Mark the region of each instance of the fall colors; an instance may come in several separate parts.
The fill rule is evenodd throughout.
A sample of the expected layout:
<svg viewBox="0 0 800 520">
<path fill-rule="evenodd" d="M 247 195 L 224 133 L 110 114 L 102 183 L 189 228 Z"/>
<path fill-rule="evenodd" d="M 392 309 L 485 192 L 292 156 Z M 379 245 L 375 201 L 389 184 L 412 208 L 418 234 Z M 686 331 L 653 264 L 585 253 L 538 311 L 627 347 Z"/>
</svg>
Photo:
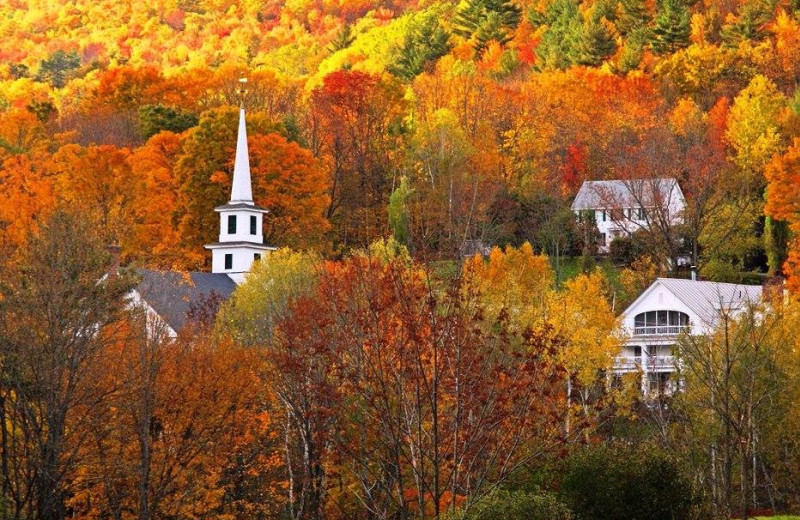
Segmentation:
<svg viewBox="0 0 800 520">
<path fill-rule="evenodd" d="M 0 8 L 0 240 L 0 519 L 528 518 L 536 519 L 719 518 L 800 511 L 800 307 L 800 4 L 792 0 L 519 0 L 340 0 L 159 0 L 151 2 L 7 0 Z M 622 344 L 619 314 L 659 276 L 689 277 L 688 263 L 707 281 L 773 285 L 785 279 L 787 292 L 732 317 L 715 335 L 680 340 L 683 392 L 646 400 L 636 376 L 610 377 Z M 247 77 L 247 131 L 254 203 L 264 207 L 264 240 L 280 249 L 259 262 L 231 297 L 192 302 L 186 326 L 174 338 L 128 298 L 145 270 L 210 271 L 209 243 L 221 232 L 216 208 L 229 200 L 236 144 L 240 77 Z M 680 220 L 615 239 L 607 255 L 599 254 L 594 226 L 569 208 L 584 180 L 676 179 L 687 200 Z M 120 246 L 119 271 L 108 248 Z"/>
</svg>

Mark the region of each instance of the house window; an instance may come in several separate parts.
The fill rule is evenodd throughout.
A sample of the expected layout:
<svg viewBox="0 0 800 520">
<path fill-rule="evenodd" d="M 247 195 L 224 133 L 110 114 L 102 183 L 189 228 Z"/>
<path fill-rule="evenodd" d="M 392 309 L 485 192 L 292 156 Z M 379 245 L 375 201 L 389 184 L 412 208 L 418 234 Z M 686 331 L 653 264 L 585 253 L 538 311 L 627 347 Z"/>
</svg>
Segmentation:
<svg viewBox="0 0 800 520">
<path fill-rule="evenodd" d="M 257 217 L 251 214 L 250 219 L 250 234 L 252 235 L 256 235 L 257 233 Z"/>
<path fill-rule="evenodd" d="M 228 270 L 232 269 L 233 255 L 229 253 L 230 254 L 225 254 L 224 267 L 227 271 Z"/>
<path fill-rule="evenodd" d="M 644 220 L 644 209 L 640 207 L 638 208 L 636 208 L 636 219 L 639 220 Z"/>
<path fill-rule="evenodd" d="M 689 329 L 690 324 L 688 315 L 682 312 L 676 311 L 658 310 L 660 311 L 650 311 L 638 314 L 634 319 L 634 334 L 677 334 Z"/>
<path fill-rule="evenodd" d="M 262 255 L 259 253 L 254 253 L 254 261 L 258 261 L 261 260 Z"/>
<path fill-rule="evenodd" d="M 604 209 L 602 212 L 602 221 L 605 222 L 606 220 L 607 214 L 606 216 L 606 212 Z"/>
<path fill-rule="evenodd" d="M 235 234 L 237 226 L 236 217 L 235 215 L 229 215 L 228 218 L 228 234 Z"/>
</svg>

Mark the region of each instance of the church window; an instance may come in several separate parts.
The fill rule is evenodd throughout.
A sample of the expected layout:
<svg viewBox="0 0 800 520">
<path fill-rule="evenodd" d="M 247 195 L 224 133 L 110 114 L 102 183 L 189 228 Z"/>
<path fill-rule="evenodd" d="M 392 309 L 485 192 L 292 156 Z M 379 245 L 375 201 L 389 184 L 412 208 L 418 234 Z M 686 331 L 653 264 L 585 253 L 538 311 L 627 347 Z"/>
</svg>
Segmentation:
<svg viewBox="0 0 800 520">
<path fill-rule="evenodd" d="M 225 265 L 224 269 L 228 270 L 232 269 L 232 265 L 233 255 L 231 254 L 225 254 L 225 260 L 224 265 Z"/>
<path fill-rule="evenodd" d="M 236 220 L 236 216 L 234 215 L 229 215 L 228 218 L 228 234 L 235 234 L 236 232 L 237 225 Z"/>
<path fill-rule="evenodd" d="M 252 235 L 256 235 L 257 233 L 257 217 L 251 214 L 250 219 L 250 234 Z"/>
<path fill-rule="evenodd" d="M 254 253 L 254 261 L 262 260 L 261 259 L 261 254 L 259 253 Z"/>
</svg>

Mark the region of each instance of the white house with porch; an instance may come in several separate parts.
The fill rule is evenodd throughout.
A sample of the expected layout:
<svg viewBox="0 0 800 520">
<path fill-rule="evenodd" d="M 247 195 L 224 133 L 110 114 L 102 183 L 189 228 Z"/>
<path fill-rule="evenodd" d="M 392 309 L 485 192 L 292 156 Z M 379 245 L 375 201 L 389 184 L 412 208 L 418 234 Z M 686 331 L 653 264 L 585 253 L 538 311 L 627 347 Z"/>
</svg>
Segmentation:
<svg viewBox="0 0 800 520">
<path fill-rule="evenodd" d="M 659 278 L 622 313 L 622 328 L 626 338 L 622 353 L 615 359 L 614 375 L 640 373 L 642 377 L 642 391 L 645 396 L 668 395 L 679 389 L 680 383 L 674 375 L 678 368 L 675 355 L 679 336 L 683 334 L 702 335 L 713 333 L 723 314 L 736 312 L 761 301 L 763 287 L 682 279 Z"/>
<path fill-rule="evenodd" d="M 597 243 L 599 252 L 608 254 L 610 244 L 616 237 L 629 235 L 640 229 L 647 229 L 657 226 L 670 226 L 680 223 L 686 203 L 685 198 L 677 181 L 672 178 L 655 178 L 651 179 L 640 179 L 593 181 L 584 181 L 571 207 L 577 218 L 594 218 L 598 232 Z"/>
</svg>

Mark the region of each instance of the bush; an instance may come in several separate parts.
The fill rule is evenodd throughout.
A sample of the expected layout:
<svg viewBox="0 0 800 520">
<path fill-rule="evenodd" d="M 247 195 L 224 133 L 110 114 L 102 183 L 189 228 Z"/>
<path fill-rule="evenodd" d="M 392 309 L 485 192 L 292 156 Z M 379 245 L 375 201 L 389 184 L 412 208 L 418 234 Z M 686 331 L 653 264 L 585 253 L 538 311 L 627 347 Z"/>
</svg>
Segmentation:
<svg viewBox="0 0 800 520">
<path fill-rule="evenodd" d="M 605 446 L 588 447 L 573 454 L 566 461 L 564 474 L 561 484 L 561 498 L 581 520 L 676 520 L 692 518 L 697 503 L 690 480 L 675 459 L 658 448 L 649 447 Z"/>
<path fill-rule="evenodd" d="M 615 265 L 623 265 L 627 266 L 631 265 L 634 261 L 642 256 L 644 251 L 641 242 L 635 236 L 620 236 L 616 238 L 610 243 L 609 250 L 609 254 L 610 258 Z"/>
<path fill-rule="evenodd" d="M 193 113 L 184 111 L 180 109 L 172 107 L 159 105 L 144 105 L 139 110 L 139 124 L 140 132 L 144 140 L 147 140 L 154 135 L 162 131 L 169 131 L 175 133 L 180 133 L 198 124 L 198 116 Z"/>
<path fill-rule="evenodd" d="M 498 490 L 474 505 L 463 515 L 463 520 L 570 520 L 574 518 L 568 507 L 559 501 L 555 496 L 544 493 L 536 493 L 524 491 L 516 491 Z"/>
</svg>

